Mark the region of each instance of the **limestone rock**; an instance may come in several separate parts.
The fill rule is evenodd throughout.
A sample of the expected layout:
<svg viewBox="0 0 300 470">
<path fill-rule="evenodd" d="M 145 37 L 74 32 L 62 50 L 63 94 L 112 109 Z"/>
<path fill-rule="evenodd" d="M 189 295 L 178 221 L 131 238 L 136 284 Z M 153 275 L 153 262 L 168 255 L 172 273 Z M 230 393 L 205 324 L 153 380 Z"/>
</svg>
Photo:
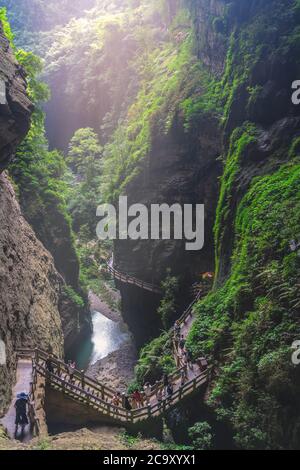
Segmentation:
<svg viewBox="0 0 300 470">
<path fill-rule="evenodd" d="M 61 278 L 55 269 L 52 257 L 37 239 L 34 233 L 22 215 L 12 187 L 6 175 L 2 174 L 0 178 L 0 313 L 0 335 L 6 346 L 7 362 L 5 366 L 0 366 L 0 413 L 8 403 L 10 392 L 10 386 L 14 380 L 16 357 L 14 351 L 21 347 L 29 348 L 40 347 L 44 349 L 51 347 L 54 353 L 60 356 L 63 354 L 63 338 L 60 317 L 58 307 L 60 292 Z"/>
<path fill-rule="evenodd" d="M 0 22 L 0 86 L 1 92 L 0 107 L 0 172 L 4 169 L 12 158 L 17 145 L 18 145 L 29 129 L 30 123 L 30 118 L 33 107 L 26 93 L 26 83 L 25 74 L 23 70 L 17 62 L 10 47 L 9 43 L 3 32 L 2 26 Z"/>
</svg>

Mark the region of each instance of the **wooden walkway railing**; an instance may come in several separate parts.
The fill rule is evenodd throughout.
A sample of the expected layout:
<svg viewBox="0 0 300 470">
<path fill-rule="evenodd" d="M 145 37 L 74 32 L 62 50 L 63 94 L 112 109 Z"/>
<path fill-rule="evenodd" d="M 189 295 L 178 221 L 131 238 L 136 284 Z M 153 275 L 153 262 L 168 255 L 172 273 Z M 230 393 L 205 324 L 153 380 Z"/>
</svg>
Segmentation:
<svg viewBox="0 0 300 470">
<path fill-rule="evenodd" d="M 161 289 L 157 286 L 153 284 L 143 281 L 137 278 L 124 273 L 114 268 L 113 263 L 113 258 L 111 258 L 107 264 L 107 269 L 110 274 L 116 279 L 119 281 L 124 283 L 133 285 L 140 288 L 157 294 L 161 294 Z"/>
<path fill-rule="evenodd" d="M 175 390 L 171 397 L 166 397 L 160 401 L 155 398 L 158 390 L 163 388 L 163 382 L 158 382 L 151 390 L 151 396 L 147 399 L 148 405 L 141 408 L 135 408 L 128 412 L 125 408 L 113 405 L 112 400 L 116 395 L 117 391 L 107 386 L 100 383 L 88 376 L 83 372 L 73 369 L 70 378 L 70 373 L 69 366 L 59 359 L 51 355 L 40 349 L 26 349 L 16 351 L 20 357 L 31 357 L 33 370 L 32 397 L 34 394 L 38 375 L 44 377 L 49 385 L 54 389 L 64 394 L 77 402 L 88 406 L 102 414 L 102 416 L 107 417 L 116 422 L 133 424 L 154 417 L 160 416 L 187 396 L 209 381 L 210 374 L 210 370 L 205 359 L 200 360 L 202 366 L 204 370 L 199 369 L 197 373 L 192 373 L 192 378 L 186 380 L 185 384 L 181 385 L 182 370 L 187 370 L 187 364 L 183 360 L 178 350 L 178 345 L 174 340 L 174 357 L 178 367 L 176 371 L 169 376 L 169 381 L 175 385 Z M 193 306 L 199 299 L 202 293 L 198 293 L 196 297 L 186 310 L 179 320 L 182 329 L 186 328 L 188 320 L 192 323 Z M 38 420 L 36 420 L 36 426 L 38 431 Z"/>
</svg>

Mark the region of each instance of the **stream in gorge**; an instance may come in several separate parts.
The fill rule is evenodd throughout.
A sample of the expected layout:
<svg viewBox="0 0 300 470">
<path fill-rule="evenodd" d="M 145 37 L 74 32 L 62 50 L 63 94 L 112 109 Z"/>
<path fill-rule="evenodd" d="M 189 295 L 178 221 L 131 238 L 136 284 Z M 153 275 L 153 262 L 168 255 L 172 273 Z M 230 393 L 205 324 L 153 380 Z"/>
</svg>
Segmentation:
<svg viewBox="0 0 300 470">
<path fill-rule="evenodd" d="M 133 342 L 133 340 L 127 326 L 123 321 L 121 317 L 119 321 L 114 321 L 108 318 L 99 311 L 92 311 L 92 317 L 93 331 L 91 335 L 85 337 L 77 344 L 70 351 L 67 358 L 76 361 L 76 367 L 81 370 L 86 370 L 90 367 L 95 365 L 99 361 L 105 358 L 110 354 L 118 350 L 125 344 Z"/>
</svg>

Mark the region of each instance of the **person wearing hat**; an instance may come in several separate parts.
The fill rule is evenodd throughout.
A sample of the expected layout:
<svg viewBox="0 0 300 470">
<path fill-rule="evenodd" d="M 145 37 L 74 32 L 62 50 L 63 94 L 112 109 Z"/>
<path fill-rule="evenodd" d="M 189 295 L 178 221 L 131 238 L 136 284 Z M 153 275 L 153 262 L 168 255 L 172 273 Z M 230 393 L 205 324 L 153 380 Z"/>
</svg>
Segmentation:
<svg viewBox="0 0 300 470">
<path fill-rule="evenodd" d="M 28 425 L 27 409 L 28 405 L 28 394 L 24 392 L 23 392 L 17 395 L 17 399 L 14 406 L 15 406 L 16 412 L 16 421 L 15 419 L 16 431 L 15 431 L 17 434 L 18 427 L 20 424 L 23 432 L 25 426 Z"/>
</svg>

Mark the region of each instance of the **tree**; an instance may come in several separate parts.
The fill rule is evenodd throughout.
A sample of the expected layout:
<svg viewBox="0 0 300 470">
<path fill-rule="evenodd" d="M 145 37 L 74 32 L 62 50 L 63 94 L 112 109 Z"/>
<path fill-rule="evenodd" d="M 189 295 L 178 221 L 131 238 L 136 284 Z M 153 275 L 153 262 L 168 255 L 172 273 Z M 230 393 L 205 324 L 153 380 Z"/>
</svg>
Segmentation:
<svg viewBox="0 0 300 470">
<path fill-rule="evenodd" d="M 92 128 L 83 128 L 77 130 L 71 140 L 69 146 L 69 151 L 68 153 L 67 162 L 73 172 L 80 177 L 84 178 L 87 183 L 93 180 L 94 174 L 100 174 L 101 168 L 101 159 L 102 149 L 97 135 Z"/>
<path fill-rule="evenodd" d="M 193 447 L 197 450 L 208 450 L 212 449 L 214 436 L 213 435 L 211 426 L 206 422 L 198 422 L 192 427 L 190 427 L 188 431 L 190 439 L 192 440 Z"/>
<path fill-rule="evenodd" d="M 178 282 L 178 277 L 172 276 L 170 271 L 168 269 L 166 279 L 162 282 L 161 287 L 164 294 L 157 312 L 160 316 L 163 324 L 166 329 L 171 325 L 174 316 L 176 312 L 176 296 L 178 288 L 179 283 Z"/>
<path fill-rule="evenodd" d="M 71 187 L 68 202 L 69 210 L 72 216 L 74 231 L 80 236 L 83 226 L 85 227 L 84 236 L 84 242 L 95 237 L 96 225 L 96 208 L 101 203 L 100 188 L 100 179 L 102 171 L 102 149 L 97 135 L 92 128 L 83 128 L 76 131 L 69 144 L 69 152 L 67 158 L 67 162 L 71 171 L 70 179 L 68 182 L 70 189 Z"/>
</svg>

